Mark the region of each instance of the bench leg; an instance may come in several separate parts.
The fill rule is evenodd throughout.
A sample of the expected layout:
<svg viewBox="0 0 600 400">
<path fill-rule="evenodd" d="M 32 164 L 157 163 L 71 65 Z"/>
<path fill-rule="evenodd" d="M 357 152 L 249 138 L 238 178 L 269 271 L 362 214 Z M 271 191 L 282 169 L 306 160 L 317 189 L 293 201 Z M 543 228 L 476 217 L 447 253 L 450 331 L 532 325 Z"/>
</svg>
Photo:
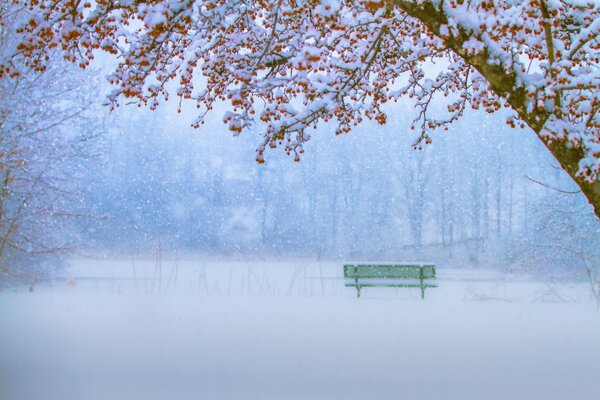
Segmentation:
<svg viewBox="0 0 600 400">
<path fill-rule="evenodd" d="M 422 284 L 421 286 L 421 296 L 423 300 L 424 298 L 425 288 Z"/>
<path fill-rule="evenodd" d="M 356 287 L 357 287 L 357 298 L 360 298 L 360 294 L 361 288 L 358 284 Z"/>
</svg>

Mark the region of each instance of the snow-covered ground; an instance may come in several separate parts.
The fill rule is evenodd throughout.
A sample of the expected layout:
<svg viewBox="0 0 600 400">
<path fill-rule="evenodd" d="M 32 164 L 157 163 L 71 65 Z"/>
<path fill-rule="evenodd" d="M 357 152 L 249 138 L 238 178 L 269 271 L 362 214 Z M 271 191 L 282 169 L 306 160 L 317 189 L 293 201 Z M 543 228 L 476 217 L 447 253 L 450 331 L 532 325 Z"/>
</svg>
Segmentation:
<svg viewBox="0 0 600 400">
<path fill-rule="evenodd" d="M 65 277 L 51 285 L 0 292 L 0 400 L 296 399 L 596 399 L 600 394 L 600 318 L 585 282 L 547 282 L 535 277 L 507 275 L 495 271 L 438 269 L 438 288 L 428 289 L 422 301 L 418 289 L 366 288 L 358 300 L 354 288 L 344 286 L 342 263 L 309 261 L 255 262 L 171 258 L 159 261 L 152 259 L 95 260 L 75 261 Z"/>
</svg>

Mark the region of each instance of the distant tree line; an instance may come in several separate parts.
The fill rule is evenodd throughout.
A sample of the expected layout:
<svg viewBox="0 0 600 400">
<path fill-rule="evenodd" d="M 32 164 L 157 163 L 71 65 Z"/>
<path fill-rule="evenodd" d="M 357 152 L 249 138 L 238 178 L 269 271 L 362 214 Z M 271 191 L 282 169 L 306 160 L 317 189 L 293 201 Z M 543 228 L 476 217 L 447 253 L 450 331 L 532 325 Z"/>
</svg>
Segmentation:
<svg viewBox="0 0 600 400">
<path fill-rule="evenodd" d="M 555 242 L 560 238 L 564 247 L 578 247 L 592 258 L 600 252 L 600 224 L 577 188 L 534 139 L 525 139 L 484 113 L 472 112 L 455 127 L 418 152 L 411 148 L 412 138 L 407 128 L 409 120 L 396 120 L 384 127 L 373 124 L 360 127 L 351 135 L 335 136 L 330 128 L 324 126 L 300 163 L 294 163 L 286 156 L 274 154 L 261 166 L 254 161 L 252 137 L 231 139 L 217 122 L 195 132 L 167 112 L 142 112 L 116 114 L 102 166 L 88 177 L 92 195 L 87 201 L 102 218 L 84 227 L 85 234 L 101 247 L 126 251 L 151 252 L 159 241 L 173 249 L 217 255 L 236 255 L 246 257 L 301 257 L 335 259 L 427 259 L 458 267 L 493 266 L 537 268 L 573 268 L 576 263 Z"/>
</svg>

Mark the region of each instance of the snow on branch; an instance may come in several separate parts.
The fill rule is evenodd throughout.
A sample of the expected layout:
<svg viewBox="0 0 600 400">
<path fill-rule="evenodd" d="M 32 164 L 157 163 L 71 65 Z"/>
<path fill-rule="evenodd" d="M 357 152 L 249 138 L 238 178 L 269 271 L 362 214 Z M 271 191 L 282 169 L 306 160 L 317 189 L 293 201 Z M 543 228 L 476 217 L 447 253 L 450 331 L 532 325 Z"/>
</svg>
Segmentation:
<svg viewBox="0 0 600 400">
<path fill-rule="evenodd" d="M 174 81 L 179 99 L 194 101 L 199 109 L 196 127 L 217 102 L 229 102 L 230 109 L 223 119 L 236 135 L 261 120 L 266 126 L 256 159 L 262 162 L 266 147 L 281 147 L 297 159 L 308 136 L 306 130 L 321 122 L 334 121 L 342 134 L 367 118 L 386 123 L 383 105 L 404 96 L 412 97 L 416 108 L 414 126 L 421 132 L 416 146 L 429 141 L 429 133 L 460 119 L 467 106 L 493 112 L 507 106 L 515 111 L 507 123 L 531 127 L 580 185 L 597 185 L 600 169 L 600 86 L 599 53 L 600 8 L 594 0 L 387 0 L 383 1 L 301 0 L 177 0 L 165 1 L 95 0 L 39 0 L 22 3 L 34 16 L 18 30 L 24 38 L 13 53 L 0 61 L 0 75 L 18 75 L 19 65 L 43 71 L 48 50 L 60 48 L 68 59 L 86 67 L 99 49 L 116 55 L 120 63 L 109 79 L 115 86 L 109 100 L 114 105 L 128 98 L 155 108 L 168 95 L 167 84 Z M 447 98 L 447 113 L 435 116 L 430 107 L 434 98 Z"/>
</svg>

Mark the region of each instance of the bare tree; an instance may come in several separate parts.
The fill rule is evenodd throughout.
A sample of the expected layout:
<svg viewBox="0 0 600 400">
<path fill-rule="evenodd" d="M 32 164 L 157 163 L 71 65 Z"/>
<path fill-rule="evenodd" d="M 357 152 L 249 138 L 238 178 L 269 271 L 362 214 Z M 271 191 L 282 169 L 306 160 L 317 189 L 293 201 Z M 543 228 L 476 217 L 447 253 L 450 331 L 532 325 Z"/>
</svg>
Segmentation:
<svg viewBox="0 0 600 400">
<path fill-rule="evenodd" d="M 86 160 L 98 151 L 93 138 L 99 133 L 91 115 L 92 92 L 84 82 L 92 82 L 88 75 L 85 79 L 73 80 L 73 76 L 83 77 L 82 71 L 68 63 L 60 61 L 49 62 L 45 72 L 30 71 L 11 78 L 5 76 L 0 79 L 0 284 L 5 280 L 24 280 L 34 281 L 49 272 L 39 268 L 42 263 L 54 259 L 72 248 L 73 240 L 66 228 L 69 220 L 83 216 L 84 212 L 79 203 L 79 188 L 73 186 Z M 3 14 L 0 48 L 5 50 L 15 43 L 15 32 L 10 25 L 21 15 L 14 9 L 11 15 Z"/>
</svg>

